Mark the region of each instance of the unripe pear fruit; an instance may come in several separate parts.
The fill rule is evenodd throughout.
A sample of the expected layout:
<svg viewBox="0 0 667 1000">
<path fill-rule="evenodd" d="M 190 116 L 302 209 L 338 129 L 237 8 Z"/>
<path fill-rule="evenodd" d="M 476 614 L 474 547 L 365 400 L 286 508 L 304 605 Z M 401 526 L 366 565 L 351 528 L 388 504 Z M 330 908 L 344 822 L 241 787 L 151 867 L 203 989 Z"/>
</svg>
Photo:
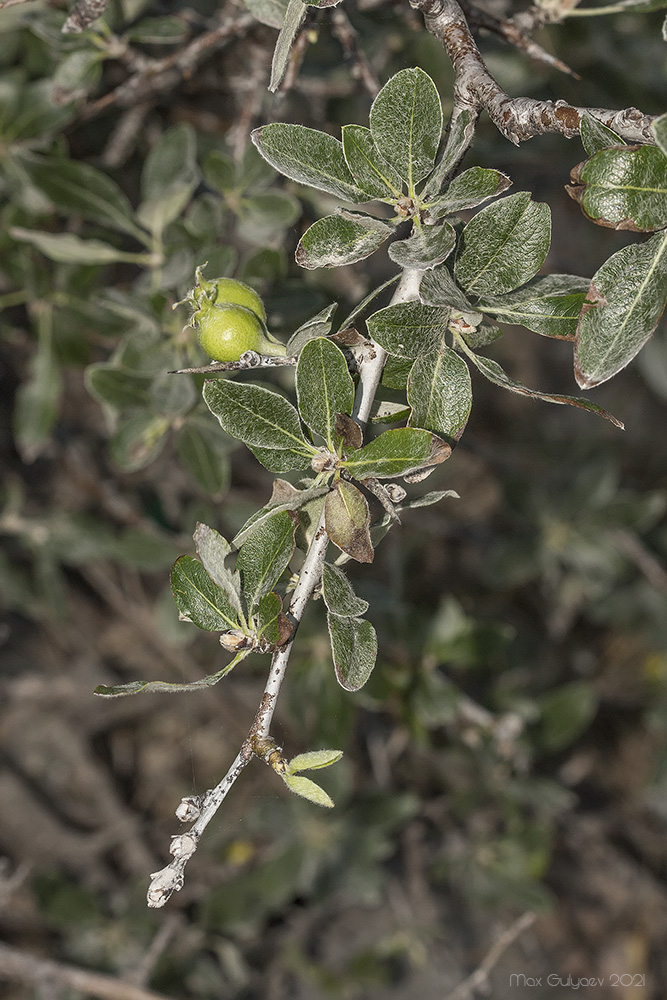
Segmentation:
<svg viewBox="0 0 667 1000">
<path fill-rule="evenodd" d="M 261 298 L 254 289 L 242 282 L 232 278 L 222 277 L 209 281 L 212 288 L 209 293 L 210 299 L 215 305 L 235 304 L 249 309 L 257 315 L 263 323 L 266 323 L 266 311 Z"/>
<path fill-rule="evenodd" d="M 217 304 L 201 310 L 195 318 L 199 336 L 199 341 L 203 349 L 212 360 L 224 362 L 237 361 L 246 351 L 253 351 L 261 355 L 284 356 L 287 352 L 284 344 L 269 338 L 262 322 L 254 311 L 242 305 L 232 304 Z"/>
</svg>

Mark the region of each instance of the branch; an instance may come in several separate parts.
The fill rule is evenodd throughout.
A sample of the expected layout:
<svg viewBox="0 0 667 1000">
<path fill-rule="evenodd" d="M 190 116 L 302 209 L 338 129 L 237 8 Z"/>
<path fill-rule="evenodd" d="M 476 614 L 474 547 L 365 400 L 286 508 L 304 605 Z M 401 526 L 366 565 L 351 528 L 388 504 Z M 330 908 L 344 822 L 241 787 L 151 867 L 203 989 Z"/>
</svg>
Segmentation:
<svg viewBox="0 0 667 1000">
<path fill-rule="evenodd" d="M 650 127 L 655 118 L 633 108 L 617 111 L 594 108 L 587 109 L 573 106 L 564 101 L 541 101 L 525 97 L 510 98 L 489 72 L 475 43 L 458 0 L 410 0 L 411 6 L 423 12 L 426 28 L 445 46 L 455 73 L 454 97 L 455 107 L 477 113 L 483 108 L 503 135 L 516 145 L 536 135 L 554 131 L 570 138 L 579 135 L 582 117 L 586 111 L 628 141 L 655 145 L 655 138 Z"/>
<path fill-rule="evenodd" d="M 490 974 L 506 950 L 520 937 L 523 932 L 533 925 L 536 919 L 536 914 L 532 912 L 526 912 L 521 916 L 502 933 L 492 946 L 477 969 L 452 992 L 444 1000 L 468 1000 L 479 992 L 488 992 Z"/>
<path fill-rule="evenodd" d="M 170 849 L 175 858 L 167 867 L 152 875 L 147 895 L 148 906 L 156 908 L 163 907 L 174 891 L 180 891 L 184 883 L 185 866 L 196 850 L 201 836 L 237 779 L 254 756 L 263 756 L 259 745 L 267 740 L 277 700 L 286 673 L 294 638 L 308 602 L 320 580 L 329 541 L 325 528 L 323 510 L 307 553 L 294 590 L 288 613 L 293 629 L 288 641 L 274 652 L 260 704 L 247 736 L 227 773 L 218 785 L 203 795 L 184 798 L 176 811 L 176 816 L 184 822 L 194 820 L 193 825 L 187 833 L 173 837 Z M 360 378 L 354 407 L 355 419 L 362 425 L 366 424 L 386 359 L 386 352 L 371 341 L 371 349 L 360 363 Z M 417 297 L 420 271 L 404 270 L 390 304 L 412 300 Z"/>
</svg>

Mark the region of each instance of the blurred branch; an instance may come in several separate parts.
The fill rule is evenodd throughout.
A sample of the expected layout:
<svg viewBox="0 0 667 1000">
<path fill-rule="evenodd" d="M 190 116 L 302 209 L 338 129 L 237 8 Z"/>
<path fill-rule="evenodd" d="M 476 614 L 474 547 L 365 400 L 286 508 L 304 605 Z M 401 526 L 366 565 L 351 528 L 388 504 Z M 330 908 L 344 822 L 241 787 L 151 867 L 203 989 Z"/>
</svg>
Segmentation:
<svg viewBox="0 0 667 1000">
<path fill-rule="evenodd" d="M 363 85 L 373 99 L 380 90 L 380 84 L 365 55 L 358 45 L 358 35 L 342 7 L 337 7 L 332 12 L 331 26 L 333 35 L 338 38 L 343 48 L 346 59 L 350 64 L 352 75 L 361 81 Z"/>
<path fill-rule="evenodd" d="M 564 101 L 541 101 L 525 97 L 511 98 L 500 86 L 488 70 L 473 38 L 458 0 L 410 0 L 410 4 L 424 15 L 426 27 L 445 47 L 455 72 L 454 96 L 455 110 L 469 110 L 476 114 L 483 108 L 503 135 L 516 145 L 534 136 L 550 132 L 559 133 L 569 138 L 579 135 L 582 117 L 586 111 L 628 141 L 655 145 L 655 138 L 650 127 L 654 118 L 634 108 L 617 111 L 594 108 L 587 109 L 573 106 Z"/>
<path fill-rule="evenodd" d="M 108 4 L 108 0 L 78 0 L 61 29 L 63 33 L 80 33 L 96 20 L 104 14 Z"/>
<path fill-rule="evenodd" d="M 526 912 L 521 916 L 502 933 L 495 942 L 477 969 L 452 992 L 446 996 L 444 1000 L 468 1000 L 479 991 L 489 992 L 489 977 L 497 963 L 508 948 L 520 937 L 523 932 L 533 925 L 536 919 L 536 914 L 532 912 Z"/>
</svg>

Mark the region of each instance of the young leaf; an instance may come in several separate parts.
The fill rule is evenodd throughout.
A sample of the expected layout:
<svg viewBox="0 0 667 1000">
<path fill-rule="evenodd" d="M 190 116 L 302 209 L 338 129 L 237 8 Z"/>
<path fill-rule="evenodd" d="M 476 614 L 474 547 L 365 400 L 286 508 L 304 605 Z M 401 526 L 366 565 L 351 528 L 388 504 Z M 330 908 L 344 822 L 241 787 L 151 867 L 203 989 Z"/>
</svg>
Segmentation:
<svg viewBox="0 0 667 1000">
<path fill-rule="evenodd" d="M 654 330 L 664 309 L 667 298 L 667 232 L 660 232 L 644 242 L 624 247 L 611 256 L 594 275 L 579 322 L 575 344 L 575 377 L 581 388 L 589 388 L 608 380 L 624 368 L 636 355 Z"/>
<path fill-rule="evenodd" d="M 296 510 L 310 501 L 324 496 L 329 490 L 329 486 L 313 487 L 300 490 L 279 479 L 274 481 L 274 491 L 269 503 L 251 516 L 237 534 L 233 540 L 234 547 L 239 547 L 256 525 L 265 520 L 273 514 L 281 511 Z"/>
<path fill-rule="evenodd" d="M 439 464 L 451 455 L 451 448 L 426 430 L 411 428 L 399 428 L 386 431 L 341 463 L 355 479 L 362 480 L 366 478 L 393 478 L 418 469 L 430 464 Z"/>
<path fill-rule="evenodd" d="M 345 160 L 341 143 L 333 137 L 325 133 L 298 125 L 282 123 L 275 123 L 260 127 L 252 132 L 251 138 L 261 155 L 276 169 L 291 179 L 334 195 L 345 201 L 356 203 L 368 201 L 368 195 L 357 186 Z"/>
<path fill-rule="evenodd" d="M 450 312 L 449 308 L 434 308 L 423 305 L 419 302 L 411 301 L 388 306 L 378 311 L 368 318 L 367 325 L 370 336 L 390 354 L 402 358 L 417 358 L 420 354 L 435 349 L 442 340 L 447 330 Z"/>
<path fill-rule="evenodd" d="M 147 263 L 146 255 L 122 251 L 107 243 L 96 239 L 83 239 L 72 233 L 50 233 L 39 230 L 30 230 L 20 227 L 11 227 L 9 231 L 13 239 L 29 243 L 50 259 L 58 263 L 92 265 L 102 265 L 116 262 Z"/>
<path fill-rule="evenodd" d="M 667 114 L 664 114 L 653 121 L 652 126 L 651 125 L 658 146 L 667 157 Z"/>
<path fill-rule="evenodd" d="M 390 258 L 404 268 L 415 268 L 425 270 L 434 268 L 446 259 L 454 248 L 456 241 L 456 235 L 452 226 L 446 222 L 440 225 L 424 227 L 420 230 L 414 231 L 408 239 L 396 241 L 390 245 L 388 252 Z"/>
<path fill-rule="evenodd" d="M 377 636 L 374 628 L 367 620 L 354 617 L 341 617 L 328 612 L 327 619 L 336 678 L 341 686 L 347 691 L 357 691 L 366 683 L 375 665 L 377 654 Z"/>
<path fill-rule="evenodd" d="M 188 556 L 182 556 L 174 565 L 171 572 L 171 585 L 175 603 L 184 618 L 204 630 L 220 632 L 236 629 L 239 624 L 237 615 L 226 594 L 211 578 L 198 560 Z"/>
<path fill-rule="evenodd" d="M 339 480 L 327 495 L 325 501 L 325 527 L 330 540 L 340 549 L 358 562 L 369 563 L 373 561 L 374 553 L 370 538 L 370 514 L 368 504 L 362 493 L 350 483 L 344 480 Z"/>
<path fill-rule="evenodd" d="M 439 159 L 433 171 L 426 182 L 421 193 L 421 200 L 425 202 L 439 194 L 449 175 L 459 164 L 473 140 L 478 114 L 471 110 L 459 110 L 455 117 L 450 124 L 448 134 Z"/>
<path fill-rule="evenodd" d="M 535 276 L 527 285 L 503 296 L 483 298 L 476 304 L 478 309 L 502 322 L 523 326 L 541 335 L 561 339 L 574 339 L 579 316 L 590 281 L 573 275 L 554 275 Z"/>
<path fill-rule="evenodd" d="M 254 626 L 256 630 L 257 637 L 265 640 L 274 646 L 280 645 L 285 642 L 292 632 L 292 626 L 288 619 L 282 612 L 282 600 L 279 595 L 274 592 L 270 592 L 263 595 L 259 600 L 254 618 Z"/>
<path fill-rule="evenodd" d="M 300 776 L 284 773 L 282 777 L 289 789 L 296 794 L 320 806 L 330 808 L 334 808 L 334 802 L 326 792 L 318 785 L 310 779 Z"/>
<path fill-rule="evenodd" d="M 412 197 L 415 185 L 432 170 L 442 133 L 442 110 L 438 91 L 430 77 L 421 68 L 409 68 L 401 71 L 389 80 L 375 98 L 370 113 L 370 127 L 374 144 L 384 158 L 389 162 L 408 185 L 408 192 Z"/>
<path fill-rule="evenodd" d="M 348 370 L 347 363 L 341 350 L 331 341 L 321 337 L 309 341 L 301 351 L 296 372 L 296 389 L 300 417 L 310 430 L 324 438 L 330 449 L 334 449 L 334 437 L 336 413 L 351 414 L 354 401 L 354 384 Z"/>
<path fill-rule="evenodd" d="M 304 470 L 309 468 L 313 453 L 305 454 L 292 448 L 282 449 L 272 449 L 249 445 L 247 446 L 256 459 L 269 471 L 273 473 L 282 473 L 294 470 Z"/>
<path fill-rule="evenodd" d="M 323 565 L 321 586 L 323 599 L 329 611 L 338 615 L 346 617 L 357 617 L 363 615 L 368 609 L 368 602 L 357 597 L 353 590 L 351 583 L 341 569 L 334 565 L 325 562 Z"/>
<path fill-rule="evenodd" d="M 294 774 L 301 771 L 313 769 L 320 769 L 333 765 L 341 759 L 344 751 L 323 749 L 318 751 L 311 751 L 300 754 L 291 759 L 287 765 L 287 773 Z"/>
<path fill-rule="evenodd" d="M 571 185 L 566 186 L 567 193 L 579 203 L 586 216 L 598 225 L 616 229 L 645 232 L 661 229 L 667 226 L 667 156 L 657 146 L 642 145 L 617 147 L 601 150 L 571 170 Z"/>
<path fill-rule="evenodd" d="M 262 449 L 290 450 L 310 458 L 316 451 L 304 438 L 297 411 L 282 395 L 259 386 L 238 383 L 224 379 L 206 380 L 203 391 L 203 397 L 210 410 L 217 418 L 225 431 L 250 446 Z"/>
<path fill-rule="evenodd" d="M 193 682 L 181 683 L 175 683 L 159 681 L 136 681 L 114 686 L 99 685 L 94 689 L 93 693 L 99 696 L 108 697 L 115 697 L 136 694 L 144 691 L 172 693 L 181 693 L 204 689 L 214 686 L 251 652 L 250 648 L 238 652 L 231 662 L 219 671 Z"/>
<path fill-rule="evenodd" d="M 478 295 L 497 295 L 513 290 L 526 282 L 535 275 L 542 265 L 549 249 L 551 228 L 549 205 L 532 202 L 529 192 L 519 192 L 482 209 L 464 228 L 461 239 L 463 249 L 458 255 L 454 271 L 456 279 L 466 292 Z"/>
<path fill-rule="evenodd" d="M 456 438 L 465 427 L 472 404 L 472 396 L 468 364 L 455 352 L 443 344 L 438 350 L 422 355 L 415 361 L 408 380 L 407 398 L 412 410 L 409 422 L 410 426 L 419 427 L 450 438 Z"/>
<path fill-rule="evenodd" d="M 586 153 L 590 156 L 602 149 L 625 144 L 623 140 L 614 131 L 592 116 L 589 112 L 585 111 L 581 118 L 580 133 L 581 141 Z"/>
<path fill-rule="evenodd" d="M 491 359 L 480 356 L 467 348 L 463 339 L 459 337 L 459 341 L 464 351 L 478 369 L 488 380 L 501 387 L 513 392 L 533 398 L 556 404 L 569 405 L 588 410 L 604 417 L 622 429 L 624 425 L 606 410 L 584 398 L 565 395 L 546 394 L 536 390 L 531 390 L 515 380 L 511 379 L 498 363 Z"/>
<path fill-rule="evenodd" d="M 455 282 L 447 266 L 443 266 L 428 272 L 421 279 L 419 292 L 421 301 L 425 304 L 432 306 L 445 306 L 462 313 L 473 313 L 475 308 Z"/>
<path fill-rule="evenodd" d="M 453 215 L 463 210 L 475 207 L 507 190 L 513 184 L 509 177 L 497 170 L 487 169 L 476 166 L 468 169 L 454 178 L 444 194 L 423 206 L 435 220 L 448 215 Z"/>
<path fill-rule="evenodd" d="M 306 15 L 307 7 L 301 0 L 289 0 L 285 9 L 284 16 L 274 51 L 269 86 L 270 92 L 274 93 L 279 86 L 284 76 L 289 60 L 291 48 L 297 33 Z"/>
<path fill-rule="evenodd" d="M 402 194 L 402 180 L 392 166 L 379 152 L 374 143 L 370 129 L 357 125 L 347 125 L 342 127 L 342 143 L 345 158 L 349 168 L 357 183 L 371 198 L 396 201 Z"/>
<path fill-rule="evenodd" d="M 288 511 L 281 511 L 271 515 L 259 524 L 242 545 L 239 551 L 236 566 L 237 571 L 241 574 L 243 590 L 247 605 L 251 612 L 263 595 L 270 592 L 283 574 L 292 556 L 294 549 L 294 538 L 297 521 L 296 516 Z"/>
<path fill-rule="evenodd" d="M 330 333 L 332 324 L 331 316 L 337 307 L 337 303 L 331 303 L 304 323 L 292 334 L 287 343 L 287 355 L 298 355 L 307 342 L 318 337 L 325 337 Z"/>
<path fill-rule="evenodd" d="M 365 258 L 377 250 L 394 230 L 393 226 L 372 217 L 341 210 L 338 214 L 326 216 L 316 221 L 302 236 L 297 246 L 295 257 L 297 263 L 304 268 L 312 269 L 347 265 Z"/>
<path fill-rule="evenodd" d="M 238 571 L 231 571 L 225 564 L 226 559 L 231 553 L 231 547 L 228 541 L 214 529 L 198 521 L 193 537 L 198 556 L 206 571 L 215 584 L 225 592 L 230 604 L 240 618 L 243 614 L 243 610 L 241 598 L 241 583 Z"/>
</svg>

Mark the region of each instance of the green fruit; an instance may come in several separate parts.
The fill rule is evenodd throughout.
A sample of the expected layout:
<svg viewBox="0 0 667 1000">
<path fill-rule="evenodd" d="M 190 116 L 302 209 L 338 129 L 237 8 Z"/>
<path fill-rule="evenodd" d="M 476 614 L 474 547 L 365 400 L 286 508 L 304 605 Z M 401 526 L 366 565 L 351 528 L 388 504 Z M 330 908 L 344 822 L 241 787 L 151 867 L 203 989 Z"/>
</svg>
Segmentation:
<svg viewBox="0 0 667 1000">
<path fill-rule="evenodd" d="M 283 356 L 286 352 L 285 346 L 268 338 L 263 324 L 254 311 L 241 305 L 214 305 L 200 311 L 196 318 L 200 344 L 210 358 L 217 361 L 226 362 L 238 360 L 245 351 L 253 351 L 264 355 Z"/>
<path fill-rule="evenodd" d="M 253 288 L 235 279 L 221 277 L 223 278 L 211 279 L 210 283 L 213 287 L 209 293 L 212 302 L 217 305 L 232 304 L 242 306 L 254 312 L 265 324 L 266 320 L 266 312 L 261 298 Z"/>
</svg>

